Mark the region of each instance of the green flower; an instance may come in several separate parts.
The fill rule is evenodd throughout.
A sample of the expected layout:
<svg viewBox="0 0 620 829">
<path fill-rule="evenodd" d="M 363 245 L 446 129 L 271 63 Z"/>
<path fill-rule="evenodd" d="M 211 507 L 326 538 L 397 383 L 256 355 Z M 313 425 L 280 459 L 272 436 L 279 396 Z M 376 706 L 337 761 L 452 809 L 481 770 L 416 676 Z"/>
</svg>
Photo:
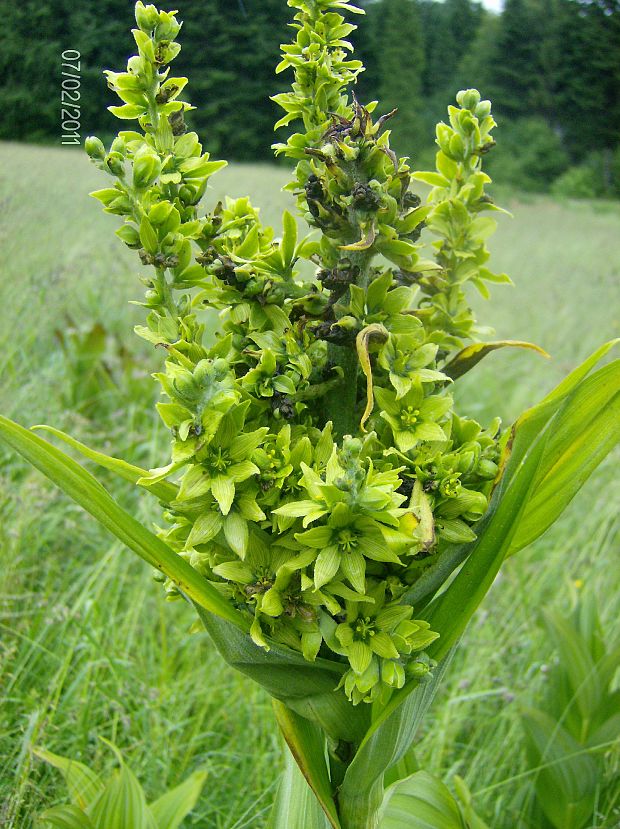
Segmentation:
<svg viewBox="0 0 620 829">
<path fill-rule="evenodd" d="M 391 335 L 381 350 L 378 361 L 380 366 L 389 373 L 390 382 L 397 392 L 397 399 L 401 398 L 409 392 L 415 384 L 440 382 L 449 379 L 439 371 L 426 367 L 434 363 L 438 349 L 437 345 L 430 343 L 420 345 L 419 338 L 411 333 L 404 335 Z"/>
<path fill-rule="evenodd" d="M 302 462 L 301 467 L 303 473 L 300 482 L 309 498 L 286 504 L 274 510 L 275 514 L 289 518 L 302 518 L 304 527 L 331 513 L 338 504 L 345 504 L 357 513 L 396 528 L 404 511 L 400 505 L 407 499 L 397 491 L 401 484 L 397 469 L 376 470 L 371 459 L 363 456 L 365 444 L 360 439 L 344 438 L 342 450 L 334 448 L 323 475 Z M 367 442 L 374 440 L 375 436 L 371 434 L 366 437 Z"/>
<path fill-rule="evenodd" d="M 396 393 L 382 388 L 375 388 L 375 396 L 378 404 L 382 410 L 380 416 L 390 425 L 397 448 L 406 454 L 421 441 L 447 441 L 447 435 L 437 421 L 447 414 L 453 404 L 452 397 L 435 395 L 425 397 L 422 385 L 418 382 L 400 399 Z"/>
<path fill-rule="evenodd" d="M 364 701 L 370 702 L 380 694 L 383 686 L 399 688 L 405 684 L 406 666 L 412 654 L 425 648 L 440 635 L 431 631 L 427 622 L 412 619 L 413 608 L 393 603 L 385 604 L 385 583 L 379 583 L 371 589 L 366 600 L 355 603 L 346 602 L 347 616 L 346 621 L 334 626 L 324 623 L 324 636 L 331 649 L 347 657 L 351 668 L 342 678 L 340 685 L 354 704 Z"/>
<path fill-rule="evenodd" d="M 268 429 L 263 427 L 251 432 L 243 432 L 249 401 L 232 409 L 222 420 L 213 438 L 196 453 L 195 461 L 185 473 L 182 479 L 177 501 L 181 502 L 201 498 L 210 492 L 216 500 L 222 515 L 228 515 L 235 497 L 235 487 L 261 471 L 251 460 L 254 451 L 263 442 Z"/>
<path fill-rule="evenodd" d="M 317 590 L 341 574 L 359 594 L 365 594 L 366 559 L 381 562 L 401 563 L 399 558 L 389 547 L 381 531 L 381 526 L 376 520 L 354 513 L 348 505 L 339 502 L 333 509 L 326 524 L 295 535 L 296 540 L 304 546 L 319 550 L 314 566 L 314 585 Z"/>
</svg>

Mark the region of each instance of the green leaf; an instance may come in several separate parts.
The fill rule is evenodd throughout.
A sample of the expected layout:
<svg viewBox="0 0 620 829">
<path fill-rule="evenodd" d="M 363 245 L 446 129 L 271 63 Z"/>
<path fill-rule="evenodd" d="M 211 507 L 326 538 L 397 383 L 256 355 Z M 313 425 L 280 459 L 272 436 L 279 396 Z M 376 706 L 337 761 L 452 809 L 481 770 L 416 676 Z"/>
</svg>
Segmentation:
<svg viewBox="0 0 620 829">
<path fill-rule="evenodd" d="M 282 703 L 274 700 L 273 705 L 277 723 L 305 779 L 317 798 L 333 829 L 341 829 L 333 796 L 326 759 L 325 736 L 320 728 L 309 720 L 297 714 Z"/>
<path fill-rule="evenodd" d="M 63 441 L 87 458 L 100 466 L 113 472 L 123 479 L 135 484 L 141 478 L 149 475 L 148 471 L 127 462 L 92 449 L 79 441 L 58 429 L 44 424 L 30 427 L 34 430 L 46 431 Z M 171 483 L 164 481 L 153 483 L 147 482 L 139 485 L 161 500 L 168 503 L 176 498 L 178 493 L 178 487 Z"/>
<path fill-rule="evenodd" d="M 285 768 L 279 784 L 273 808 L 266 829 L 332 829 L 333 825 L 329 821 L 314 793 L 305 779 L 290 752 L 286 750 L 285 763 Z"/>
<path fill-rule="evenodd" d="M 620 440 L 620 360 L 616 360 L 585 379 L 566 401 L 554 420 L 553 432 L 549 437 L 531 496 L 509 553 L 513 554 L 535 540 L 553 524 L 594 470 Z"/>
<path fill-rule="evenodd" d="M 148 563 L 162 572 L 176 584 L 180 591 L 197 604 L 214 613 L 220 614 L 242 630 L 249 630 L 249 621 L 222 596 L 219 591 L 162 541 L 122 509 L 92 475 L 71 458 L 55 447 L 12 421 L 0 416 L 0 437 L 95 518 L 113 534 Z"/>
<path fill-rule="evenodd" d="M 458 804 L 443 782 L 424 771 L 417 771 L 413 775 L 395 783 L 386 790 L 385 799 L 379 829 L 465 829 Z"/>
<path fill-rule="evenodd" d="M 602 700 L 605 689 L 601 683 L 594 661 L 583 638 L 570 622 L 558 613 L 546 612 L 543 616 L 547 630 L 557 650 L 562 671 L 568 678 L 571 698 L 576 702 L 583 720 L 588 723 L 595 717 Z"/>
<path fill-rule="evenodd" d="M 350 742 L 360 742 L 367 728 L 370 715 L 369 706 L 351 707 L 342 691 L 334 691 L 347 667 L 342 663 L 320 658 L 310 663 L 299 653 L 266 638 L 269 648 L 268 652 L 254 643 L 251 638 L 224 620 L 197 607 L 197 611 L 215 646 L 227 663 L 262 686 L 272 697 L 283 702 L 294 711 L 319 723 L 327 734 L 337 740 L 341 739 Z"/>
<path fill-rule="evenodd" d="M 352 825 L 364 815 L 375 815 L 379 813 L 384 795 L 384 777 L 408 755 L 420 724 L 433 699 L 450 661 L 448 656 L 436 667 L 431 676 L 424 681 L 412 680 L 399 691 L 395 692 L 387 705 L 378 712 L 346 772 L 339 794 L 340 814 L 344 825 Z"/>
<path fill-rule="evenodd" d="M 295 255 L 297 238 L 297 226 L 295 218 L 286 210 L 283 215 L 283 234 L 280 249 L 283 266 L 290 269 L 295 259 Z"/>
<path fill-rule="evenodd" d="M 537 405 L 528 410 L 516 421 L 502 461 L 503 474 L 492 496 L 489 509 L 483 519 L 476 526 L 477 541 L 459 549 L 458 563 L 469 555 L 468 566 L 462 569 L 444 592 L 421 614 L 441 636 L 428 650 L 433 658 L 440 659 L 460 637 L 473 613 L 490 587 L 505 557 L 518 539 L 520 523 L 526 517 L 540 474 L 545 468 L 543 461 L 548 445 L 553 445 L 556 433 L 556 424 L 561 424 L 581 398 L 580 384 L 595 362 L 607 352 L 614 343 L 610 343 L 600 349 Z M 578 429 L 571 432 L 568 445 L 579 446 Z M 559 506 L 556 516 L 564 509 L 565 503 Z M 591 379 L 598 385 L 597 372 Z M 410 601 L 409 592 L 401 601 Z M 599 371 L 606 372 L 607 367 Z"/>
<path fill-rule="evenodd" d="M 94 829 L 90 818 L 82 811 L 78 807 L 71 805 L 59 805 L 47 810 L 37 817 L 39 821 L 46 822 L 56 829 Z"/>
<path fill-rule="evenodd" d="M 558 723 L 542 711 L 527 708 L 521 716 L 526 735 L 531 767 L 538 768 L 535 783 L 537 799 L 546 816 L 556 829 L 582 829 L 591 819 L 595 807 L 603 769 L 601 764 L 583 750 L 582 746 Z"/>
<path fill-rule="evenodd" d="M 447 376 L 454 380 L 460 377 L 470 370 L 487 355 L 493 351 L 506 347 L 529 349 L 534 351 L 547 358 L 551 357 L 545 350 L 534 344 L 528 342 L 512 340 L 504 340 L 485 343 L 475 343 L 466 347 L 459 352 L 442 370 Z"/>
<path fill-rule="evenodd" d="M 94 829 L 157 829 L 153 816 L 147 804 L 143 789 L 133 773 L 124 762 L 119 752 L 112 746 L 119 760 L 120 770 L 116 771 L 91 809 L 91 817 Z"/>
<path fill-rule="evenodd" d="M 33 754 L 59 770 L 63 776 L 68 789 L 69 797 L 72 803 L 81 810 L 88 810 L 104 789 L 104 784 L 96 773 L 82 763 L 61 756 L 38 747 L 33 749 Z"/>
<path fill-rule="evenodd" d="M 150 804 L 150 809 L 157 825 L 157 829 L 178 829 L 183 819 L 194 807 L 204 786 L 207 775 L 207 771 L 196 771 L 182 783 Z"/>
</svg>

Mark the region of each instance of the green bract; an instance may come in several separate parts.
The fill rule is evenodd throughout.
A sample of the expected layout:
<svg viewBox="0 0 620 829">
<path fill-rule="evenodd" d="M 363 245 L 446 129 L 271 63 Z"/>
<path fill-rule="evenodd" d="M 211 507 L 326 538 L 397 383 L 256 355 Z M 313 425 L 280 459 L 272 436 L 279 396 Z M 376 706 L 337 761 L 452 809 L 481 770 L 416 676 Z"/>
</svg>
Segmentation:
<svg viewBox="0 0 620 829">
<path fill-rule="evenodd" d="M 419 780 L 411 781 L 411 744 L 454 648 L 506 556 L 532 541 L 553 522 L 618 437 L 620 371 L 616 362 L 585 377 L 611 346 L 605 346 L 503 435 L 498 419 L 485 427 L 455 412 L 451 386 L 489 352 L 503 346 L 535 347 L 518 341 L 477 342 L 481 332 L 466 299 L 467 282 L 486 293 L 485 283 L 510 281 L 488 269 L 485 242 L 496 225 L 483 212 L 497 209 L 484 190 L 483 156 L 493 146 L 491 106 L 474 90 L 462 91 L 437 131 L 437 172 L 417 173 L 391 150 L 386 123 L 395 113 L 372 120 L 373 105 L 362 105 L 348 89 L 362 69 L 346 39 L 353 29 L 341 12 L 361 12 L 344 0 L 287 0 L 295 10 L 295 42 L 284 46 L 279 70 L 294 70 L 292 91 L 274 97 L 286 113 L 277 126 L 295 123 L 299 130 L 275 150 L 297 162 L 289 189 L 313 234 L 300 240 L 296 219 L 285 211 L 280 234 L 265 226 L 247 198 L 202 206 L 209 177 L 226 163 L 212 160 L 183 120 L 189 105 L 178 99 L 187 79 L 169 76 L 180 26 L 174 14 L 136 3 L 138 51 L 123 73 L 106 73 L 123 104 L 111 109 L 119 118 L 136 121 L 136 131 L 121 131 L 108 150 L 95 138 L 85 145 L 95 164 L 112 178 L 110 186 L 93 194 L 109 212 L 124 218 L 118 236 L 142 261 L 147 323 L 136 332 L 165 354 L 158 411 L 170 434 L 170 451 L 159 468 L 147 471 L 106 456 L 52 430 L 86 457 L 139 484 L 162 501 L 164 525 L 155 535 L 128 516 L 82 467 L 50 444 L 0 417 L 0 435 L 165 576 L 168 594 L 190 599 L 227 662 L 263 685 L 274 698 L 278 723 L 304 775 L 287 770 L 271 827 L 323 825 L 347 829 L 405 826 L 388 803 L 419 803 Z M 433 186 L 426 204 L 409 188 L 415 178 Z M 203 310 L 219 311 L 219 328 L 207 331 Z M 425 255 L 421 233 L 426 227 L 435 238 Z M 301 277 L 303 260 L 314 266 L 314 278 Z"/>
</svg>

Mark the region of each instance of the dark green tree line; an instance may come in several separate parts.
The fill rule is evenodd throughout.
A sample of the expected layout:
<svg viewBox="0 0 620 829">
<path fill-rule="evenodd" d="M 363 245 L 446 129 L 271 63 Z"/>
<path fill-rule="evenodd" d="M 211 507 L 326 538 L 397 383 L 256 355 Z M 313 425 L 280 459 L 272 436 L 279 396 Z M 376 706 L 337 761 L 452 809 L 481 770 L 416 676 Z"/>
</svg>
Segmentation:
<svg viewBox="0 0 620 829">
<path fill-rule="evenodd" d="M 475 86 L 492 99 L 500 121 L 503 152 L 498 152 L 494 163 L 508 169 L 519 157 L 523 176 L 548 183 L 570 164 L 584 164 L 596 156 L 605 176 L 612 175 L 613 155 L 620 142 L 620 0 L 506 0 L 502 14 L 491 13 L 475 0 L 368 0 L 353 42 L 367 69 L 358 82 L 358 97 L 367 102 L 379 97 L 383 113 L 398 107 L 392 142 L 399 152 L 414 156 L 432 147 L 434 123 L 443 116 L 445 104 L 460 87 Z M 286 39 L 290 10 L 285 0 L 179 0 L 175 3 L 185 21 L 183 50 L 177 62 L 178 70 L 193 77 L 188 96 L 199 108 L 190 115 L 191 126 L 199 130 L 212 151 L 239 160 L 270 159 L 276 108 L 270 98 L 284 82 L 274 74 L 280 43 Z M 82 134 L 112 131 L 112 117 L 101 113 L 100 100 L 107 94 L 101 68 L 121 63 L 133 49 L 125 31 L 133 6 L 132 0 L 46 0 L 23 0 L 17 3 L 3 1 L 4 40 L 0 56 L 0 95 L 3 105 L 0 139 L 60 142 L 60 55 L 64 49 L 78 49 L 82 55 Z"/>
</svg>

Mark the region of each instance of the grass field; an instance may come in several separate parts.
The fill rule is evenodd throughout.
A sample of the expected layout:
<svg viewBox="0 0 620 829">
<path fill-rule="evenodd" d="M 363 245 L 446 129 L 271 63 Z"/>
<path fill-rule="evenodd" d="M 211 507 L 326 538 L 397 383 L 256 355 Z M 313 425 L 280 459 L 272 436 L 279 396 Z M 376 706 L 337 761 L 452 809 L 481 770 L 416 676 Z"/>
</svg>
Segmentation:
<svg viewBox="0 0 620 829">
<path fill-rule="evenodd" d="M 32 759 L 29 748 L 36 744 L 104 768 L 112 761 L 98 734 L 119 744 L 152 797 L 199 767 L 209 768 L 209 778 L 191 825 L 212 829 L 261 828 L 279 771 L 280 751 L 266 695 L 225 667 L 204 634 L 189 634 L 193 613 L 180 603 L 168 604 L 147 570 L 34 472 L 0 448 L 0 827 L 29 829 L 37 812 L 65 796 L 57 775 Z M 81 326 L 100 321 L 109 332 L 120 335 L 146 369 L 158 365 L 130 332 L 141 311 L 127 302 L 140 297 L 136 259 L 113 235 L 117 217 L 104 216 L 87 192 L 105 184 L 80 153 L 0 144 L 0 351 L 0 411 L 25 424 L 48 422 L 143 465 L 159 465 L 166 438 L 149 409 L 120 397 L 88 417 L 66 410 L 67 369 L 53 332 L 71 318 Z M 559 526 L 507 564 L 468 634 L 420 740 L 419 755 L 427 767 L 448 779 L 457 772 L 468 781 L 479 810 L 494 829 L 518 828 L 524 761 L 517 707 L 535 698 L 545 680 L 544 666 L 554 657 L 538 620 L 541 607 L 568 607 L 576 578 L 599 598 L 604 621 L 612 632 L 620 612 L 617 507 L 620 491 L 611 457 L 576 498 Z M 620 205 L 556 202 L 539 197 L 522 200 L 507 193 L 504 202 L 515 218 L 503 217 L 491 245 L 497 267 L 514 277 L 516 288 L 497 287 L 490 303 L 478 302 L 479 311 L 502 337 L 535 340 L 554 356 L 550 363 L 528 352 L 496 354 L 460 387 L 461 409 L 483 421 L 498 413 L 509 422 L 600 343 L 619 334 Z M 235 166 L 214 179 L 210 199 L 249 193 L 263 207 L 263 218 L 275 222 L 289 198 L 279 191 L 287 175 L 277 168 Z M 145 519 L 157 516 L 127 488 L 102 475 L 102 480 Z M 619 827 L 618 817 L 607 813 L 592 826 Z"/>
</svg>

